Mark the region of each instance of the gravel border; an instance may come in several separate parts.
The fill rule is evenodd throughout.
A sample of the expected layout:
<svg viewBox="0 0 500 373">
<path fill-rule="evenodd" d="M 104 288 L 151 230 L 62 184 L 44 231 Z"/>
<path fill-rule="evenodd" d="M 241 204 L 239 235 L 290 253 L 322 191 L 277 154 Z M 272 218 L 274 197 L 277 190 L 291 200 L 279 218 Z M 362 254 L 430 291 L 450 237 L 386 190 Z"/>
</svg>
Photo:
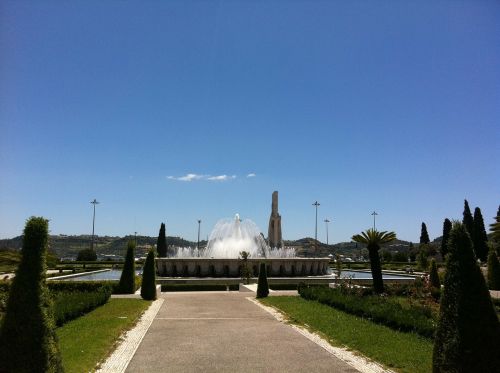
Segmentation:
<svg viewBox="0 0 500 373">
<path fill-rule="evenodd" d="M 150 306 L 144 313 L 134 328 L 128 331 L 120 337 L 121 341 L 114 351 L 100 366 L 95 372 L 104 373 L 110 372 L 115 373 L 120 373 L 124 372 L 135 353 L 138 347 L 153 321 L 164 301 L 162 297 L 153 302 Z"/>
<path fill-rule="evenodd" d="M 345 348 L 337 347 L 332 346 L 329 342 L 317 334 L 309 331 L 306 328 L 292 324 L 286 324 L 336 357 L 340 359 L 354 368 L 363 373 L 380 373 L 387 372 L 394 373 L 394 372 L 371 360 L 361 355 L 352 353 L 352 352 Z M 279 321 L 283 323 L 288 322 L 285 316 L 275 308 L 266 306 L 262 304 L 254 298 L 249 297 L 245 298 L 260 307 L 269 313 Z"/>
</svg>

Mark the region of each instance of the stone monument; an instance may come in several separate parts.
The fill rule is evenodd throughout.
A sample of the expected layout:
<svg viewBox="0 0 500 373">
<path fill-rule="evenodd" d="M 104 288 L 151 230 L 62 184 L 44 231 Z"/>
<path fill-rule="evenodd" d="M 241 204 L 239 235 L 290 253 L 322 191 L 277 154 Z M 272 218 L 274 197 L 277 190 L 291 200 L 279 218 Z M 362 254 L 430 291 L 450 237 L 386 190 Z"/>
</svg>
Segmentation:
<svg viewBox="0 0 500 373">
<path fill-rule="evenodd" d="M 282 241 L 281 218 L 280 214 L 278 212 L 278 191 L 274 191 L 272 195 L 272 210 L 269 222 L 268 236 L 269 246 L 272 248 L 281 248 L 283 245 Z"/>
</svg>

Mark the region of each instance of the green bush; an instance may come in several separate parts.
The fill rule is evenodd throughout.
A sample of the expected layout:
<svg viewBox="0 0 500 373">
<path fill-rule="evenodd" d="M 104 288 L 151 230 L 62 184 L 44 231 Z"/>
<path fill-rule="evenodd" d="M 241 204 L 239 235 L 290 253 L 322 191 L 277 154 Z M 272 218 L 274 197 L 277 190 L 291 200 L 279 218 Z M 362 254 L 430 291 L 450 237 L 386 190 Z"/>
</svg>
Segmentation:
<svg viewBox="0 0 500 373">
<path fill-rule="evenodd" d="M 500 324 L 489 294 L 484 278 L 476 261 L 471 240 L 465 224 L 455 223 L 450 233 L 443 292 L 441 298 L 439 322 L 436 332 L 433 354 L 433 372 L 497 372 L 500 365 L 500 354 L 498 341 L 500 340 Z"/>
<path fill-rule="evenodd" d="M 27 222 L 24 231 L 22 251 L 22 258 L 11 285 L 5 313 L 0 330 L 0 361 L 2 365 L 0 369 L 5 372 L 62 372 L 63 370 L 55 328 L 54 316 L 49 292 L 47 288 L 45 275 L 46 271 L 46 264 L 45 260 L 48 243 L 48 220 L 41 217 L 31 217 Z"/>
<path fill-rule="evenodd" d="M 134 241 L 129 241 L 124 265 L 116 292 L 119 294 L 131 294 L 135 293 L 136 288 L 135 281 L 135 245 Z"/>
<path fill-rule="evenodd" d="M 500 290 L 500 266 L 498 258 L 496 254 L 495 250 L 490 250 L 488 257 L 488 275 L 487 273 L 488 286 L 490 290 Z"/>
<path fill-rule="evenodd" d="M 150 250 L 147 256 L 144 267 L 143 272 L 142 284 L 141 289 L 141 297 L 146 300 L 156 300 L 156 282 L 155 259 L 155 255 L 154 250 Z"/>
<path fill-rule="evenodd" d="M 377 323 L 385 325 L 396 330 L 407 332 L 414 332 L 428 338 L 432 338 L 435 328 L 435 324 L 430 308 L 426 307 L 412 305 L 410 308 L 404 308 L 401 304 L 386 297 L 375 295 L 361 296 L 357 294 L 345 292 L 342 288 L 333 289 L 326 287 L 312 287 L 301 285 L 299 287 L 299 295 L 305 299 L 314 300 L 351 314 L 369 319 Z"/>
<path fill-rule="evenodd" d="M 264 263 L 260 263 L 258 282 L 257 292 L 256 297 L 259 298 L 264 298 L 268 296 L 269 292 L 269 288 L 267 279 L 267 275 L 266 264 Z"/>
<path fill-rule="evenodd" d="M 437 268 L 435 259 L 432 259 L 431 261 L 430 270 L 429 283 L 431 287 L 439 289 L 441 284 L 440 285 L 440 281 Z"/>
<path fill-rule="evenodd" d="M 84 249 L 78 252 L 77 259 L 77 261 L 83 261 L 92 262 L 97 261 L 97 255 L 95 251 L 95 250 L 88 248 L 90 249 Z"/>
</svg>

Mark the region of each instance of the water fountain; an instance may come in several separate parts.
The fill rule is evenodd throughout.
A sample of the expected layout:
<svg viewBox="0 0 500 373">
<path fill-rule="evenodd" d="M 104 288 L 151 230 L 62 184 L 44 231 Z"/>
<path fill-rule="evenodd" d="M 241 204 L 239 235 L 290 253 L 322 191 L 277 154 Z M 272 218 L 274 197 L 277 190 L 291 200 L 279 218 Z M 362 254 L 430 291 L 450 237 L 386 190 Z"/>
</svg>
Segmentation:
<svg viewBox="0 0 500 373">
<path fill-rule="evenodd" d="M 295 249 L 283 247 L 277 248 L 269 247 L 256 224 L 248 219 L 242 221 L 237 213 L 234 219 L 223 219 L 218 222 L 212 231 L 206 248 L 200 250 L 189 248 L 179 248 L 173 257 L 156 259 L 158 275 L 168 277 L 239 277 L 241 262 L 239 258 L 240 252 L 245 251 L 249 253 L 248 265 L 253 275 L 257 276 L 260 262 L 266 262 L 268 276 L 281 277 L 310 276 L 325 275 L 328 269 L 329 258 L 300 258 L 295 255 Z"/>
</svg>

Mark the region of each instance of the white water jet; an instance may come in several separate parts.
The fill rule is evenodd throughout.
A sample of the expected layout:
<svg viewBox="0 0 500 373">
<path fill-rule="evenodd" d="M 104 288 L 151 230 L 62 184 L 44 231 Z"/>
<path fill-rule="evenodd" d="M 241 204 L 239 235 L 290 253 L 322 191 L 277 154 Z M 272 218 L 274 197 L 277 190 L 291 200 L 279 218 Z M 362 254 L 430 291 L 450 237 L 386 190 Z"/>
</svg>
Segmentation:
<svg viewBox="0 0 500 373">
<path fill-rule="evenodd" d="M 178 248 L 175 257 L 180 258 L 200 257 L 209 258 L 231 258 L 235 259 L 239 257 L 240 252 L 245 251 L 249 253 L 251 258 L 292 258 L 296 256 L 295 248 L 270 248 L 267 244 L 257 225 L 249 219 L 241 220 L 238 213 L 234 219 L 223 219 L 219 220 L 210 234 L 208 243 L 206 249 L 199 250 L 190 248 Z"/>
</svg>

